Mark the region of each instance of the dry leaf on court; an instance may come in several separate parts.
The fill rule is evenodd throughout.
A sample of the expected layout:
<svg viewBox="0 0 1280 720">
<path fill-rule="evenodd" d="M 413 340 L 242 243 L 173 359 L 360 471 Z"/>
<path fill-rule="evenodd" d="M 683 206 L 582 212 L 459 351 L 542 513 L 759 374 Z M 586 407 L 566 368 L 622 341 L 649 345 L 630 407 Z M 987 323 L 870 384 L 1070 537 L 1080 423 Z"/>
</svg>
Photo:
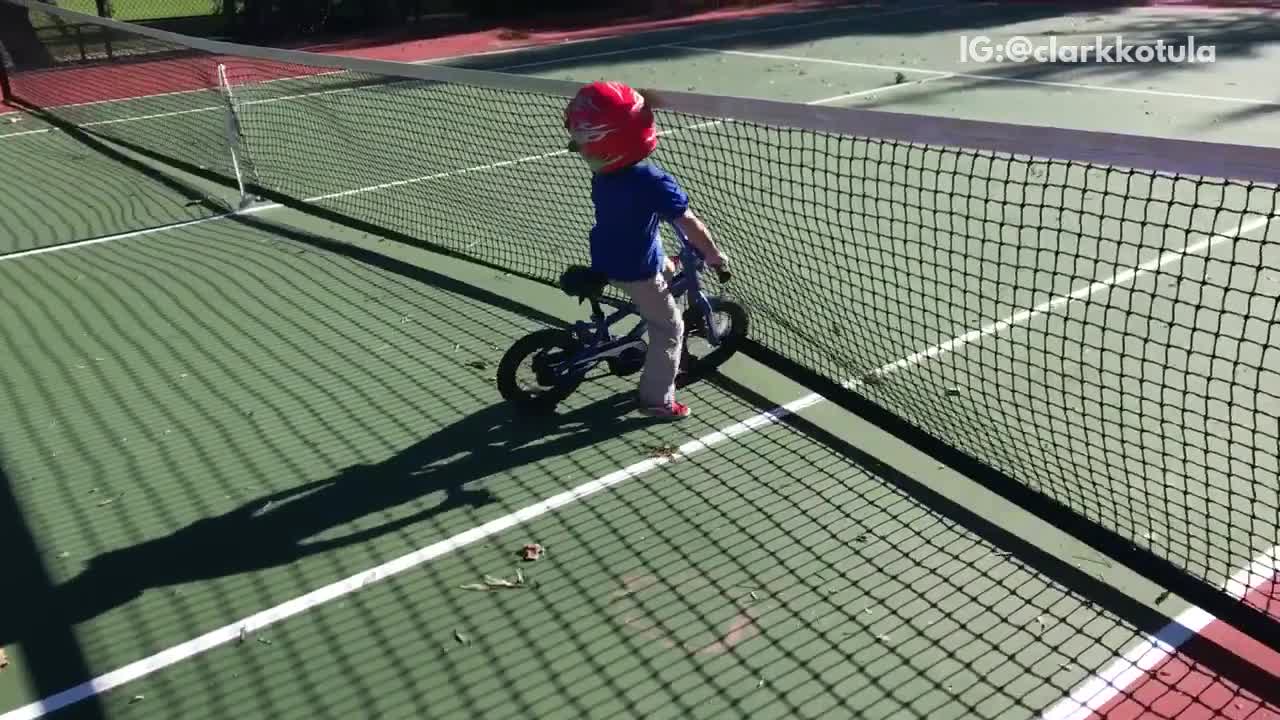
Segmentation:
<svg viewBox="0 0 1280 720">
<path fill-rule="evenodd" d="M 539 544 L 535 543 L 531 543 L 523 546 L 521 554 L 522 559 L 526 561 L 537 561 L 542 555 L 545 549 Z"/>
<path fill-rule="evenodd" d="M 521 572 L 517 569 L 517 573 L 514 579 L 497 578 L 489 575 L 485 575 L 482 583 L 471 583 L 460 586 L 460 589 L 480 591 L 489 591 L 505 589 L 520 589 L 528 587 Z"/>
<path fill-rule="evenodd" d="M 671 446 L 658 446 L 651 449 L 651 453 L 653 457 L 658 457 L 670 459 L 674 458 L 678 453 L 678 448 Z"/>
<path fill-rule="evenodd" d="M 454 635 L 455 639 L 461 644 L 466 645 L 470 645 L 470 641 L 469 637 L 461 632 L 462 631 L 455 630 Z"/>
</svg>

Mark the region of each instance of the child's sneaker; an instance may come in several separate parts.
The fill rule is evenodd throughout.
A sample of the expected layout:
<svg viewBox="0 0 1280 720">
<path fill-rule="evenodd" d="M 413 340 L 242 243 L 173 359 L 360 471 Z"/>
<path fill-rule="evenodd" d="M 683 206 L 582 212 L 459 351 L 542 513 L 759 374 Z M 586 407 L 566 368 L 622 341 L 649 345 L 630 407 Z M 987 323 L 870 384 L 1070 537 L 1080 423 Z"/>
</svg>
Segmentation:
<svg viewBox="0 0 1280 720">
<path fill-rule="evenodd" d="M 676 420 L 687 418 L 691 413 L 689 407 L 679 402 L 674 401 L 668 405 L 648 406 L 641 408 L 640 412 L 645 415 L 659 419 Z"/>
</svg>

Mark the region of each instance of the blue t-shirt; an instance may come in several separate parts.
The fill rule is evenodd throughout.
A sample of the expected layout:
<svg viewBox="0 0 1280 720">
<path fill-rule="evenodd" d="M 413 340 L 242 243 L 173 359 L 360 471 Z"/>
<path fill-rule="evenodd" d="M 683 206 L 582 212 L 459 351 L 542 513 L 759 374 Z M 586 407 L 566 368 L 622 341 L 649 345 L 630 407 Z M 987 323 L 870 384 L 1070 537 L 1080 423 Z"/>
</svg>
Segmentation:
<svg viewBox="0 0 1280 720">
<path fill-rule="evenodd" d="M 593 174 L 592 199 L 595 207 L 596 223 L 589 236 L 592 268 L 604 273 L 612 280 L 627 282 L 651 278 L 659 273 L 665 256 L 658 233 L 659 221 L 671 221 L 685 213 L 689 203 L 688 197 L 671 175 L 649 160 L 614 172 Z"/>
</svg>

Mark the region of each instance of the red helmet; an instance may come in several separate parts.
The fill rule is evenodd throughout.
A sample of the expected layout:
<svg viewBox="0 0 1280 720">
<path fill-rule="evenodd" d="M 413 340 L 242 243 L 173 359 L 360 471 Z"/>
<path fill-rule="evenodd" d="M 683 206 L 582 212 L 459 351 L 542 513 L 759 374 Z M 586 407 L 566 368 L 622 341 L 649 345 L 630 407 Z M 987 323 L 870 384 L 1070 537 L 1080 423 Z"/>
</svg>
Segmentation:
<svg viewBox="0 0 1280 720">
<path fill-rule="evenodd" d="M 596 171 L 607 172 L 636 163 L 650 155 L 657 147 L 657 132 L 653 113 L 641 94 L 623 83 L 599 81 L 582 87 L 567 107 L 565 114 L 565 126 L 572 138 L 572 148 L 583 155 Z"/>
</svg>

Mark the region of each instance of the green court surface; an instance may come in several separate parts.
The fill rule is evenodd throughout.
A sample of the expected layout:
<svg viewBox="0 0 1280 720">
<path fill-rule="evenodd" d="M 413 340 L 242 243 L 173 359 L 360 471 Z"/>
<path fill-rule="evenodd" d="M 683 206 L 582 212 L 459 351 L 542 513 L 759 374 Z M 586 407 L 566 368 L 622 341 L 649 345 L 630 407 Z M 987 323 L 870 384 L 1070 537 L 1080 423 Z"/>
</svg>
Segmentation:
<svg viewBox="0 0 1280 720">
<path fill-rule="evenodd" d="M 190 199 L 200 181 L 158 169 L 127 146 L 160 131 L 171 147 L 221 131 L 210 93 L 184 93 L 144 106 L 114 102 L 101 149 L 63 131 L 0 135 L 0 162 L 36 179 L 0 198 L 0 254 L 0 329 L 0 446 L 10 535 L 33 546 L 15 567 L 21 590 L 0 622 L 10 665 L 0 676 L 0 714 L 141 661 L 157 663 L 52 717 L 708 717 L 1027 718 L 1053 705 L 1141 636 L 1162 627 L 1187 604 L 842 409 L 808 398 L 809 391 L 742 356 L 685 394 L 696 415 L 681 425 L 654 424 L 627 412 L 633 378 L 584 385 L 555 419 L 522 419 L 500 400 L 492 378 L 499 355 L 524 332 L 581 317 L 583 309 L 553 290 L 488 269 L 273 207 L 232 219 Z M 906 380 L 867 389 L 883 406 L 924 417 L 929 431 L 1038 486 L 1063 467 L 1098 469 L 1071 488 L 1047 488 L 1136 536 L 1158 522 L 1187 569 L 1219 581 L 1276 539 L 1249 529 L 1252 507 L 1215 505 L 1210 527 L 1194 525 L 1195 512 L 1156 518 L 1150 496 L 1160 481 L 1108 477 L 1109 443 L 1123 441 L 1164 453 L 1166 434 L 1194 417 L 1211 427 L 1178 441 L 1224 455 L 1277 429 L 1214 430 L 1270 410 L 1257 396 L 1215 405 L 1212 388 L 1171 388 L 1161 368 L 1179 362 L 1212 377 L 1219 357 L 1272 368 L 1267 330 L 1243 319 L 1274 313 L 1275 262 L 1265 193 L 1031 161 L 991 168 L 972 155 L 841 142 L 818 148 L 802 138 L 745 170 L 779 181 L 750 211 L 725 205 L 742 194 L 693 161 L 698 150 L 745 147 L 735 128 L 682 126 L 663 146 L 745 276 L 770 279 L 742 289 L 778 349 L 825 358 L 829 374 L 855 378 L 1039 305 L 1106 280 L 1105 302 L 1069 306 L 990 340 L 952 349 Z M 540 178 L 582 176 L 578 162 L 536 141 L 560 116 L 550 100 L 529 101 L 529 135 L 504 131 L 509 99 L 442 87 L 388 87 L 316 95 L 351 78 L 316 77 L 255 87 L 240 97 L 254 168 L 290 193 L 431 243 L 452 239 L 495 262 L 520 254 L 550 272 L 586 253 L 564 225 L 591 222 L 587 198 L 540 195 Z M 1257 118 L 1224 127 L 1220 101 L 1175 97 L 1171 78 L 1139 81 L 1105 108 L 1045 109 L 1045 87 L 1008 84 L 933 95 L 955 76 L 887 91 L 884 69 L 802 61 L 801 56 L 900 65 L 915 80 L 952 72 L 958 31 L 1066 27 L 1044 11 L 965 5 L 918 18 L 863 22 L 858 10 L 814 36 L 685 37 L 688 47 L 592 53 L 572 48 L 528 72 L 583 80 L 606 76 L 641 85 L 812 102 L 850 94 L 839 102 L 965 116 L 998 95 L 1004 121 L 1053 114 L 1063 126 L 1140 132 L 1130 101 L 1177 109 L 1170 133 L 1247 134 Z M 1195 480 L 1190 497 L 1248 496 L 1275 507 L 1274 489 L 1233 487 L 1196 459 L 1170 470 Z M 1054 432 L 1083 435 L 1076 457 L 1032 452 L 1024 420 L 1055 414 Z M 827 264 L 772 276 L 768 243 L 798 243 L 803 233 Z M 974 226 L 951 228 L 975 242 L 943 249 L 927 233 L 893 244 L 925 215 Z M 760 224 L 812 187 L 794 236 L 752 238 Z M 454 112 L 468 120 L 456 133 L 405 143 L 406 103 L 432 128 Z M 35 255 L 24 251 L 187 219 L 189 226 Z M 226 155 L 191 141 L 186 164 L 225 173 Z M 1034 222 L 1063 228 L 1051 253 L 1012 228 Z M 1120 371 L 1151 385 L 1090 399 L 1081 388 L 1111 383 Z M 1130 267 L 1178 263 L 1181 281 L 1152 272 L 1117 281 Z M 840 287 L 839 308 L 804 307 L 810 291 Z M 854 181 L 846 163 L 856 154 L 877 166 L 876 180 Z M 1079 192 L 1081 213 L 1039 216 L 1070 199 L 1052 193 Z M 1278 379 L 1264 371 L 1222 381 L 1272 388 Z M 520 572 L 521 587 L 483 591 L 472 586 Z M 971 401 L 1002 412 L 975 433 Z M 542 560 L 522 563 L 518 551 L 535 541 L 547 549 Z M 938 314 L 938 300 L 983 311 Z M 905 186 L 933 183 L 949 192 L 912 194 Z M 296 132 L 289 114 L 318 119 Z M 803 163 L 808 189 L 788 179 Z M 1178 254 L 1207 237 L 1204 253 Z M 992 277 L 1016 262 L 1018 277 Z"/>
<path fill-rule="evenodd" d="M 210 185 L 195 180 L 158 172 L 154 166 L 122 149 L 97 143 L 54 130 L 29 128 L 37 123 L 24 123 L 24 131 L 32 135 L 0 135 L 0 154 L 4 157 L 7 170 L 22 180 L 8 184 L 0 200 L 0 254 L 47 247 L 71 240 L 116 234 L 205 217 L 228 210 L 233 206 L 210 197 Z M 224 196 L 235 193 L 215 191 Z"/>
<path fill-rule="evenodd" d="M 564 300 L 485 273 L 418 257 L 365 256 L 358 240 L 347 258 L 322 247 L 328 236 L 220 220 L 177 232 L 5 264 L 4 300 L 31 308 L 5 317 L 6 373 L 5 467 L 55 586 L 45 596 L 31 587 L 32 605 L 65 608 L 90 669 L 103 672 L 483 523 L 756 415 L 777 399 L 705 385 L 690 393 L 697 419 L 675 427 L 624 417 L 625 380 L 588 387 L 553 424 L 519 422 L 500 401 L 488 377 L 500 348 L 539 322 L 540 312 L 501 298 L 508 293 L 568 313 Z M 102 701 L 108 715 L 234 714 L 247 705 L 273 717 L 439 714 L 711 715 L 729 708 L 780 716 L 811 716 L 839 706 L 925 717 L 1000 716 L 1053 702 L 1081 667 L 1100 662 L 1135 630 L 896 485 L 898 472 L 833 437 L 825 443 L 788 425 L 770 424 L 404 574 L 113 692 Z M 489 575 L 511 578 L 520 568 L 530 588 L 487 593 L 460 589 Z M 25 699 L 21 647 L 4 679 L 9 707 Z M 547 547 L 545 560 L 521 564 L 515 554 L 528 541 Z M 799 392 L 736 361 L 734 375 Z"/>
<path fill-rule="evenodd" d="M 207 16 L 221 14 L 221 0 L 111 0 L 108 4 L 111 9 L 110 15 L 113 19 L 130 22 L 175 18 Z M 57 0 L 56 5 L 66 9 L 91 15 L 98 15 L 98 8 L 96 0 Z"/>
</svg>

